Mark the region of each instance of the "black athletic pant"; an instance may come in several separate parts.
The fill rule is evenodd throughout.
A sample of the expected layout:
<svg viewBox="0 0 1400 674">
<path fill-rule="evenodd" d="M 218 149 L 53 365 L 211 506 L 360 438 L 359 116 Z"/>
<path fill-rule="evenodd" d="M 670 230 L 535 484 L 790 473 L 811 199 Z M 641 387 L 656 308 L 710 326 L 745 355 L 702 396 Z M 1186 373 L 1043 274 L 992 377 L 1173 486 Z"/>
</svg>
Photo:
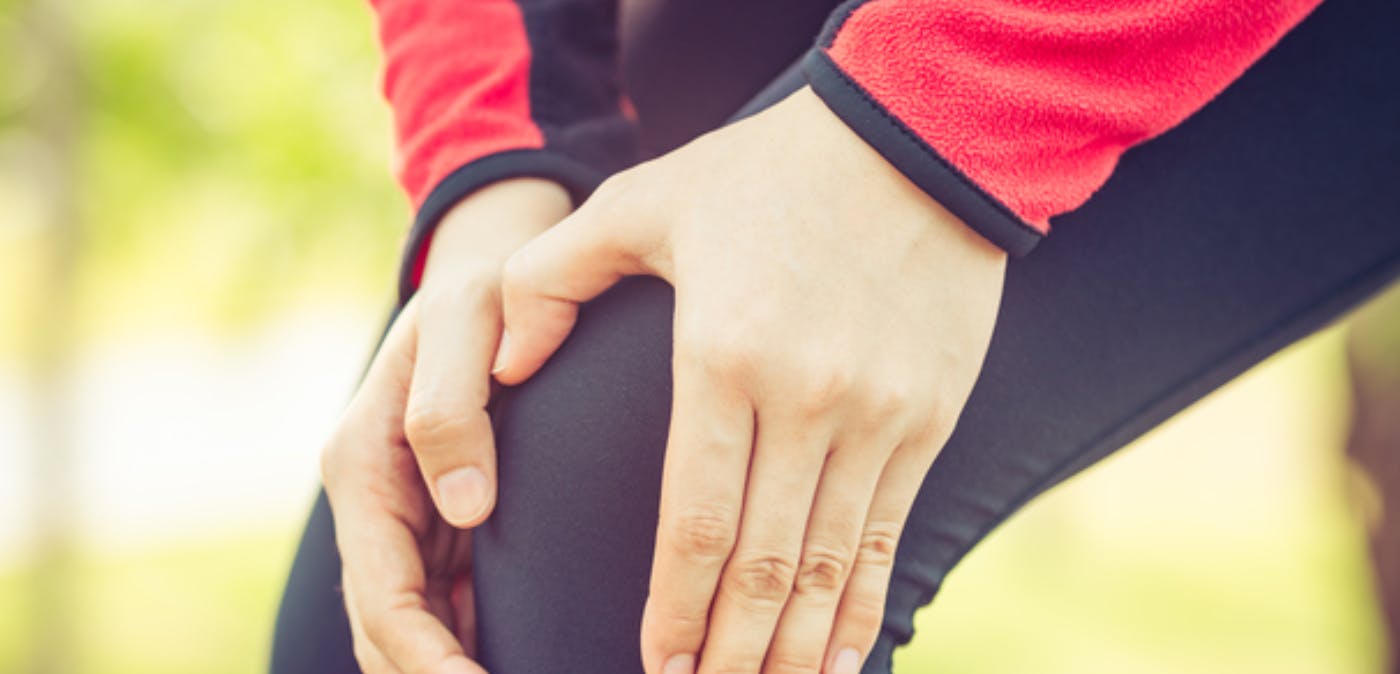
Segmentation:
<svg viewBox="0 0 1400 674">
<path fill-rule="evenodd" d="M 1112 180 L 1083 208 L 1058 220 L 1050 237 L 1030 256 L 1009 263 L 1001 313 L 983 372 L 954 434 L 925 481 L 899 547 L 882 634 L 864 672 L 888 672 L 892 649 L 910 639 L 912 613 L 931 600 L 950 569 L 991 529 L 1035 496 L 1120 447 L 1270 354 L 1334 319 L 1400 274 L 1400 29 L 1400 4 L 1390 0 L 1330 0 L 1216 101 L 1174 131 L 1128 154 Z M 476 532 L 476 577 L 482 663 L 494 674 L 611 674 L 640 671 L 637 634 L 648 581 L 670 399 L 671 289 L 658 279 L 631 279 L 585 307 L 571 338 L 530 382 L 501 394 L 493 411 L 499 449 L 499 503 L 491 520 Z M 291 575 L 277 627 L 272 670 L 279 672 L 355 672 L 338 584 L 340 571 L 326 502 L 318 500 Z M 797 84 L 787 75 L 758 101 L 762 106 Z M 658 148 L 675 141 L 659 132 Z"/>
</svg>

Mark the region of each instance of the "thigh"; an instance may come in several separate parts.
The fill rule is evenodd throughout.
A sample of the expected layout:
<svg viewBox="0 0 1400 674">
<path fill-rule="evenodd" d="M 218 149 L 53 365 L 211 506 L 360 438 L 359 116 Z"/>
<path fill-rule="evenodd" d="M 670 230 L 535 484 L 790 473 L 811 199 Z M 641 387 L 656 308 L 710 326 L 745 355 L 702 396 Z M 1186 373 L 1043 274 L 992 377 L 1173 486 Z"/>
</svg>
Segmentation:
<svg viewBox="0 0 1400 674">
<path fill-rule="evenodd" d="M 1057 221 L 1054 233 L 1031 255 L 1010 265 L 999 323 L 982 374 L 953 437 L 929 473 L 901 542 L 882 638 L 866 672 L 888 672 L 890 652 L 911 637 L 913 612 L 931 600 L 947 573 L 988 531 L 1036 495 L 1113 451 L 1285 345 L 1321 327 L 1400 274 L 1400 102 L 1393 72 L 1400 66 L 1399 6 L 1384 0 L 1335 0 L 1324 5 L 1225 93 L 1184 125 L 1126 156 L 1111 182 L 1082 209 Z"/>
<path fill-rule="evenodd" d="M 1355 66 L 1395 58 L 1376 22 L 1379 3 L 1337 2 L 1324 8 L 1230 90 L 1189 123 L 1127 157 L 1117 175 L 1089 205 L 1061 221 L 1041 249 L 1010 266 L 1003 309 L 984 371 L 956 432 L 926 480 L 899 549 L 883 634 L 866 672 L 888 671 L 893 647 L 910 639 L 913 612 L 931 600 L 946 574 L 988 531 L 1031 498 L 1122 445 L 1272 352 L 1319 327 L 1395 277 L 1400 265 L 1400 199 L 1388 187 L 1400 177 L 1395 148 L 1400 147 L 1400 99 L 1384 85 L 1388 70 Z M 579 327 L 538 377 L 503 396 L 495 414 L 501 458 L 502 500 L 496 515 L 476 539 L 483 664 L 494 671 L 638 672 L 637 637 L 649 571 L 669 401 L 670 288 L 652 279 L 634 279 L 583 309 Z M 801 85 L 788 77 L 774 84 L 750 111 Z"/>
<path fill-rule="evenodd" d="M 349 625 L 340 589 L 341 565 L 334 538 L 334 525 L 326 496 L 323 491 L 317 497 L 288 577 L 276 620 L 269 669 L 272 674 L 299 674 L 307 672 L 323 672 L 327 674 L 352 674 L 359 671 L 353 655 Z"/>
<path fill-rule="evenodd" d="M 478 659 L 493 674 L 544 672 L 640 672 L 639 631 L 649 574 L 665 441 L 669 420 L 672 289 L 654 278 L 632 278 L 582 307 L 576 328 L 550 361 L 524 385 L 500 391 L 490 410 L 497 440 L 498 503 L 488 521 L 473 531 L 473 579 L 478 620 Z M 323 492 L 318 497 L 293 563 L 277 619 L 270 670 L 273 674 L 358 672 L 339 583 L 341 571 L 330 508 Z"/>
<path fill-rule="evenodd" d="M 925 482 L 901 543 L 882 635 L 865 671 L 887 672 L 891 651 L 911 637 L 913 611 L 930 601 L 949 570 L 992 528 L 1036 495 L 1112 451 L 1279 348 L 1324 324 L 1396 276 L 1400 263 L 1400 201 L 1394 189 L 1400 175 L 1400 94 L 1395 86 L 1397 9 L 1387 0 L 1331 0 L 1215 102 L 1180 128 L 1128 155 L 1112 181 L 1083 209 L 1057 221 L 1055 233 L 1032 255 L 1010 265 L 1002 312 L 982 376 L 953 437 Z M 500 457 L 500 501 L 496 512 L 475 538 L 479 638 L 484 665 L 497 674 L 540 671 L 639 672 L 637 637 L 649 570 L 670 396 L 671 289 L 654 279 L 631 279 L 584 308 L 575 332 L 548 365 L 526 385 L 503 393 L 494 412 Z M 328 608 L 338 573 L 334 552 L 316 549 L 322 576 L 292 580 L 288 599 L 302 583 L 312 587 L 334 637 L 342 632 L 340 608 Z M 791 75 L 770 87 L 750 109 L 771 102 L 802 83 Z M 330 527 L 326 517 L 307 536 Z M 279 633 L 279 644 L 300 641 Z"/>
</svg>

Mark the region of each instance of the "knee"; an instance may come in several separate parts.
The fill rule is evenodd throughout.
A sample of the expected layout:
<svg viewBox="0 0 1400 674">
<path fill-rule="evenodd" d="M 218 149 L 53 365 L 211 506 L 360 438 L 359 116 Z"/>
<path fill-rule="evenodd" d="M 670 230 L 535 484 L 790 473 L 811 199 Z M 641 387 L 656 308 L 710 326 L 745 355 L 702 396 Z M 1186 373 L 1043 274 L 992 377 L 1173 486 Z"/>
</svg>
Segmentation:
<svg viewBox="0 0 1400 674">
<path fill-rule="evenodd" d="M 539 373 L 524 384 L 502 392 L 492 412 L 499 466 L 500 500 L 497 512 L 499 526 L 529 526 L 515 521 L 549 510 L 566 512 L 577 522 L 604 519 L 610 514 L 636 516 L 638 506 L 655 508 L 671 400 L 671 320 L 673 297 L 670 287 L 655 278 L 630 278 L 584 307 L 572 335 Z"/>
<path fill-rule="evenodd" d="M 591 663 L 597 671 L 625 671 L 639 662 L 636 636 L 647 589 L 671 396 L 670 365 L 672 294 L 668 285 L 654 279 L 630 279 L 583 308 L 576 329 L 548 364 L 525 384 L 502 392 L 492 412 L 497 448 L 499 489 L 496 509 L 486 523 L 474 531 L 473 545 L 479 648 L 483 663 L 493 672 L 576 671 L 581 663 Z M 568 627 L 541 641 L 537 631 L 550 624 Z"/>
</svg>

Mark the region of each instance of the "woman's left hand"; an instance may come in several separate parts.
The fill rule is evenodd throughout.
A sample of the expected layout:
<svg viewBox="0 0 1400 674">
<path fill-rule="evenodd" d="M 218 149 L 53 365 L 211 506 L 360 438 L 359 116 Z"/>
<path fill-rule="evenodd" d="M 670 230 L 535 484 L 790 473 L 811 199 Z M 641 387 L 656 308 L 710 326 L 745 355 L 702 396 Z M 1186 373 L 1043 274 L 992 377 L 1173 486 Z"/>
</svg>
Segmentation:
<svg viewBox="0 0 1400 674">
<path fill-rule="evenodd" d="M 651 589 L 642 626 L 643 665 L 650 674 L 731 673 L 856 673 L 878 636 L 897 540 L 924 476 L 953 428 L 981 367 L 1000 299 L 1005 256 L 904 178 L 832 114 L 810 90 L 803 89 L 776 106 L 609 180 L 575 213 L 516 252 L 506 263 L 503 286 L 505 337 L 497 360 L 496 379 L 514 385 L 535 373 L 571 331 L 579 303 L 594 297 L 626 275 L 653 274 L 668 280 L 676 290 L 673 369 L 674 396 Z"/>
</svg>

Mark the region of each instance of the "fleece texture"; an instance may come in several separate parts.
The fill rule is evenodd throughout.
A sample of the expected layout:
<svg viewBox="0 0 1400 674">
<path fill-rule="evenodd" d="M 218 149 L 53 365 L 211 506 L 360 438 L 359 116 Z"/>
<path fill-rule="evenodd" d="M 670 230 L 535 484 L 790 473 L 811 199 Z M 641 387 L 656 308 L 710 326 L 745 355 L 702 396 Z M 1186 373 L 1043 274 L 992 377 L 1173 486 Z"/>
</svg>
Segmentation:
<svg viewBox="0 0 1400 674">
<path fill-rule="evenodd" d="M 435 222 L 461 198 L 481 186 L 510 177 L 529 176 L 551 179 L 563 185 L 577 201 L 583 199 L 602 178 L 632 160 L 633 123 L 624 115 L 616 65 L 616 8 L 613 0 L 372 0 L 385 62 L 383 92 L 394 114 L 398 178 L 417 214 L 407 245 L 399 292 L 406 297 L 417 286 Z"/>
<path fill-rule="evenodd" d="M 904 175 L 994 243 L 1016 255 L 1026 254 L 1047 234 L 1051 217 L 1076 209 L 1104 184 L 1126 150 L 1179 124 L 1233 82 L 1321 1 L 1313 0 L 856 0 L 837 6 L 802 65 L 809 84 L 834 112 Z M 433 225 L 458 199 L 487 183 L 513 176 L 535 176 L 559 181 L 578 201 L 604 176 L 635 160 L 634 131 L 618 81 L 617 0 L 374 0 L 386 62 L 384 90 L 395 116 L 401 182 L 417 212 L 401 282 L 404 296 L 415 288 Z"/>
<path fill-rule="evenodd" d="M 1080 206 L 1107 180 L 1124 151 L 1177 125 L 1223 90 L 1310 12 L 1321 0 L 1094 0 L 865 0 L 846 4 L 834 14 L 821 39 L 821 58 L 807 61 L 819 95 L 908 175 L 928 170 L 921 161 L 953 168 L 1031 231 L 982 230 L 1004 246 L 1027 249 L 1049 229 L 1049 218 Z M 832 77 L 821 68 L 826 59 L 845 77 Z M 922 146 L 917 152 L 898 144 Z M 972 218 L 975 227 L 987 218 Z"/>
</svg>

